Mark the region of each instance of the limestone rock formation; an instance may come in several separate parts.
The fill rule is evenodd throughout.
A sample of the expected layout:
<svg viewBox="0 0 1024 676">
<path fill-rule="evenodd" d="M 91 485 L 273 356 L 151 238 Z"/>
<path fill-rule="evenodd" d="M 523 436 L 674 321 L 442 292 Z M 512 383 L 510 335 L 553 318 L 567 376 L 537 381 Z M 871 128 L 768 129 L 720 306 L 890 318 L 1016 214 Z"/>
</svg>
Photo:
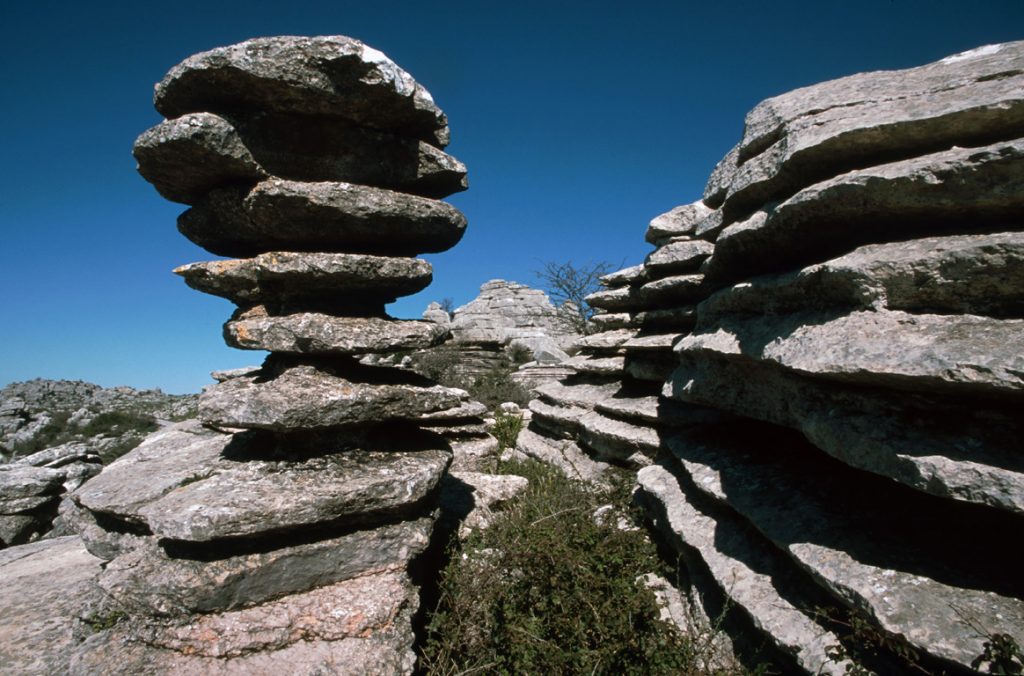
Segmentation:
<svg viewBox="0 0 1024 676">
<path fill-rule="evenodd" d="M 747 116 L 744 138 L 714 169 L 702 199 L 652 219 L 645 238 L 656 247 L 643 264 L 604 277 L 606 289 L 590 297 L 601 332 L 584 340 L 574 376 L 541 389 L 519 450 L 557 461 L 569 471 L 599 461 L 638 467 L 638 496 L 658 537 L 683 562 L 691 602 L 732 609 L 723 620 L 736 645 L 766 645 L 782 672 L 845 673 L 851 661 L 880 673 L 962 673 L 984 666 L 985 642 L 1004 635 L 1024 645 L 1024 593 L 1011 543 L 1024 536 L 1021 395 L 1024 347 L 1022 178 L 1024 174 L 1024 42 L 983 47 L 911 70 L 856 75 L 790 92 L 761 103 Z M 865 626 L 887 649 L 871 650 L 849 625 Z"/>
<path fill-rule="evenodd" d="M 224 328 L 232 346 L 272 351 L 262 367 L 224 374 L 199 397 L 199 419 L 164 428 L 75 492 L 68 517 L 81 527 L 85 549 L 106 562 L 75 613 L 97 625 L 66 662 L 51 670 L 63 673 L 410 673 L 414 666 L 412 619 L 420 602 L 412 562 L 427 548 L 438 512 L 441 483 L 452 460 L 451 444 L 425 418 L 434 415 L 451 422 L 468 403 L 465 391 L 441 387 L 409 371 L 360 364 L 360 355 L 431 346 L 447 336 L 447 329 L 430 322 L 394 321 L 383 312 L 385 303 L 425 287 L 431 280 L 431 265 L 410 255 L 447 249 L 460 239 L 466 220 L 457 210 L 434 199 L 464 188 L 465 168 L 439 150 L 448 140 L 447 120 L 424 89 L 384 55 L 348 37 L 262 38 L 192 56 L 171 70 L 156 89 L 156 107 L 170 119 L 139 137 L 134 151 L 142 173 L 166 197 L 196 205 L 178 221 L 183 233 L 214 252 L 245 257 L 186 265 L 176 271 L 200 291 L 227 297 L 240 307 Z M 0 472 L 0 526 L 9 512 L 51 505 L 63 475 L 43 466 Z"/>
</svg>

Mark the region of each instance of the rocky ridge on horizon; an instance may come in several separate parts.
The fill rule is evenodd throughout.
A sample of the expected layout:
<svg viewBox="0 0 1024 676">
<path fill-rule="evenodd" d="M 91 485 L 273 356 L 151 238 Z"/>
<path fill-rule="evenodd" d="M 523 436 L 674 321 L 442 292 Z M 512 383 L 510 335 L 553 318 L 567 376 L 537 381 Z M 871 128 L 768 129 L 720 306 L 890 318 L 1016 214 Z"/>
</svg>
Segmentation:
<svg viewBox="0 0 1024 676">
<path fill-rule="evenodd" d="M 109 463 L 135 447 L 154 429 L 195 416 L 197 396 L 193 395 L 166 395 L 158 389 L 140 390 L 124 386 L 109 388 L 81 381 L 35 379 L 9 384 L 0 390 L 0 548 L 23 544 L 56 530 L 56 534 L 68 534 L 70 529 L 61 516 L 71 505 L 67 496 Z"/>
<path fill-rule="evenodd" d="M 680 583 L 695 613 L 718 618 L 737 647 L 768 648 L 745 659 L 773 661 L 787 672 L 844 673 L 856 663 L 885 674 L 917 667 L 927 672 L 967 673 L 992 667 L 991 646 L 1007 637 L 1024 646 L 1024 596 L 1014 544 L 1024 535 L 1024 474 L 1020 409 L 1024 355 L 1024 42 L 980 48 L 905 71 L 863 73 L 766 99 L 747 115 L 743 140 L 715 167 L 702 199 L 654 218 L 645 237 L 656 247 L 643 264 L 605 277 L 606 289 L 591 297 L 602 332 L 587 337 L 574 376 L 542 388 L 518 448 L 583 477 L 599 479 L 604 462 L 637 469 L 637 495 L 657 536 L 681 563 Z"/>
</svg>

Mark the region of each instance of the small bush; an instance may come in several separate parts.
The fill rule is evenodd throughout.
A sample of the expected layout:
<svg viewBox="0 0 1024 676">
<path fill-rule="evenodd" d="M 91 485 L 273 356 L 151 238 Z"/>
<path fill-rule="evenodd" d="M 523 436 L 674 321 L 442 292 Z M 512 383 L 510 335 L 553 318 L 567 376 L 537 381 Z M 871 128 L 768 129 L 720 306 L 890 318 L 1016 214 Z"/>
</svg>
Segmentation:
<svg viewBox="0 0 1024 676">
<path fill-rule="evenodd" d="M 121 411 L 111 411 L 102 413 L 93 418 L 81 431 L 82 436 L 96 436 L 102 434 L 119 435 L 131 432 L 146 434 L 156 430 L 158 426 L 154 417 L 146 414 L 138 414 Z"/>
<path fill-rule="evenodd" d="M 595 509 L 611 500 L 621 505 L 628 503 L 628 485 L 624 482 L 612 493 L 596 492 L 542 463 L 508 463 L 503 470 L 529 478 L 529 488 L 508 510 L 503 519 L 467 540 L 461 553 L 456 551 L 442 574 L 438 607 L 428 622 L 428 635 L 421 662 L 427 674 L 483 673 L 494 674 L 534 673 L 676 674 L 697 673 L 692 648 L 674 628 L 662 622 L 653 594 L 636 582 L 638 575 L 661 568 L 654 547 L 641 533 L 618 530 L 610 518 L 599 524 L 591 517 Z"/>
<path fill-rule="evenodd" d="M 478 377 L 466 388 L 474 399 L 483 403 L 492 409 L 505 402 L 512 402 L 522 407 L 526 406 L 531 398 L 530 393 L 511 378 L 511 369 L 496 366 L 488 372 Z"/>
<path fill-rule="evenodd" d="M 506 413 L 500 410 L 495 410 L 495 422 L 490 432 L 499 441 L 499 452 L 508 448 L 514 448 L 519 434 L 521 432 L 524 423 L 522 414 Z"/>
</svg>

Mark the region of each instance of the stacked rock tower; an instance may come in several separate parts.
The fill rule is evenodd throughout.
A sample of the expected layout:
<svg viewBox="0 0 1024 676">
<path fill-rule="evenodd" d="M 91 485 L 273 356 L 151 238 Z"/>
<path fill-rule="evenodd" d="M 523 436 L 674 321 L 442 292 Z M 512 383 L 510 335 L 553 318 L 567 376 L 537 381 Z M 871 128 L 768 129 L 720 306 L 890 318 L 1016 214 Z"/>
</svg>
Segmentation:
<svg viewBox="0 0 1024 676">
<path fill-rule="evenodd" d="M 458 242 L 466 225 L 462 213 L 435 199 L 466 188 L 464 166 L 441 150 L 449 140 L 446 117 L 423 88 L 383 54 L 351 38 L 264 37 L 192 56 L 171 70 L 156 87 L 155 107 L 169 119 L 141 135 L 134 146 L 140 172 L 167 198 L 192 205 L 177 222 L 182 234 L 213 253 L 238 258 L 186 265 L 176 270 L 192 288 L 231 299 L 239 308 L 223 328 L 229 346 L 271 351 L 261 369 L 225 374 L 200 397 L 200 423 L 183 423 L 151 438 L 74 496 L 88 524 L 84 537 L 91 552 L 109 561 L 101 577 L 93 624 L 110 627 L 86 640 L 72 668 L 83 673 L 406 673 L 414 667 L 412 621 L 419 595 L 410 578 L 410 563 L 427 545 L 436 516 L 438 486 L 452 458 L 449 445 L 425 427 L 465 407 L 466 393 L 435 385 L 407 371 L 360 364 L 359 355 L 428 347 L 445 338 L 446 330 L 433 322 L 391 320 L 384 304 L 422 289 L 431 281 L 431 266 L 415 254 L 442 251 Z"/>
<path fill-rule="evenodd" d="M 680 571 L 679 580 L 699 616 L 722 619 L 720 625 L 753 665 L 766 658 L 787 673 L 851 673 L 856 663 L 877 673 L 999 673 L 1024 642 L 1024 588 L 1018 544 L 1024 534 L 1024 420 L 1021 416 L 1024 350 L 1024 42 L 987 46 L 908 70 L 859 74 L 789 92 L 762 102 L 747 115 L 742 141 L 715 167 L 701 199 L 653 219 L 646 238 L 656 248 L 642 265 L 605 277 L 606 289 L 591 297 L 602 332 L 588 337 L 574 377 L 540 390 L 529 432 L 520 436 L 519 450 L 598 475 L 603 461 L 638 467 L 637 497 Z"/>
</svg>

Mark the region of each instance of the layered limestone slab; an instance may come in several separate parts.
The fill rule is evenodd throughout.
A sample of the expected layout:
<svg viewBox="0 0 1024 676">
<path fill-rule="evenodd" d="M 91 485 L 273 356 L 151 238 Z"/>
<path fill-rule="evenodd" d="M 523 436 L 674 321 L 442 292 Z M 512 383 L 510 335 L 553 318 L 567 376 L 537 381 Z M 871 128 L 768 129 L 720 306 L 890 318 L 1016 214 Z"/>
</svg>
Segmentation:
<svg viewBox="0 0 1024 676">
<path fill-rule="evenodd" d="M 298 461 L 258 461 L 238 462 L 203 479 L 181 486 L 141 509 L 140 514 L 156 537 L 193 542 L 281 533 L 319 524 L 348 520 L 376 520 L 422 500 L 435 489 L 451 459 L 448 448 L 416 452 L 350 451 Z"/>
<path fill-rule="evenodd" d="M 683 239 L 670 241 L 647 256 L 644 264 L 650 277 L 660 277 L 671 274 L 696 272 L 704 260 L 713 253 L 715 245 L 703 240 Z"/>
<path fill-rule="evenodd" d="M 600 459 L 624 461 L 638 454 L 652 458 L 656 456 L 661 444 L 660 434 L 658 430 L 649 426 L 637 425 L 607 417 L 596 410 L 582 415 L 579 420 L 579 442 L 595 452 Z"/>
<path fill-rule="evenodd" d="M 343 36 L 298 37 L 282 36 L 254 39 L 192 55 L 170 70 L 156 87 L 154 105 L 164 117 L 173 118 L 186 113 L 206 111 L 224 114 L 254 110 L 324 116 L 343 119 L 360 125 L 416 138 L 444 148 L 448 141 L 447 119 L 427 91 L 407 73 L 382 53 L 354 39 Z"/>
<path fill-rule="evenodd" d="M 535 431 L 531 422 L 531 426 L 521 431 L 516 442 L 516 450 L 532 458 L 551 464 L 556 467 L 568 477 L 584 481 L 600 482 L 609 468 L 609 464 L 592 458 L 581 450 L 575 443 L 569 440 L 554 440 Z"/>
<path fill-rule="evenodd" d="M 615 352 L 619 346 L 623 345 L 627 341 L 635 337 L 638 332 L 634 329 L 619 329 L 595 333 L 584 337 L 578 340 L 576 344 L 580 350 L 591 353 L 608 352 Z"/>
<path fill-rule="evenodd" d="M 958 145 L 969 146 L 1021 135 L 1024 124 L 1024 43 L 1016 42 L 984 47 L 917 68 L 859 74 L 795 90 L 763 101 L 746 116 L 744 139 L 717 167 L 705 191 L 705 202 L 735 215 L 796 191 L 811 182 L 880 161 L 928 153 Z"/>
<path fill-rule="evenodd" d="M 1024 317 L 1024 231 L 986 234 L 920 238 L 907 241 L 862 246 L 844 256 L 791 273 L 754 278 L 715 293 L 699 305 L 701 326 L 713 325 L 720 317 L 738 314 L 779 314 L 810 310 L 885 308 L 910 312 L 983 315 L 998 317 Z"/>
<path fill-rule="evenodd" d="M 90 555 L 76 535 L 43 540 L 3 550 L 0 554 L 0 577 L 4 582 L 0 588 L 0 669 L 10 674 L 52 674 L 67 673 L 70 652 L 77 643 L 73 632 L 75 618 L 81 615 L 95 593 L 91 583 L 101 571 L 101 560 Z"/>
<path fill-rule="evenodd" d="M 1024 392 L 1024 320 L 1004 320 L 968 315 L 937 315 L 884 311 L 861 311 L 837 317 L 815 313 L 779 315 L 724 317 L 715 325 L 683 338 L 676 347 L 677 352 L 741 355 L 747 359 L 770 362 L 798 373 L 852 384 L 967 395 L 1018 396 Z"/>
<path fill-rule="evenodd" d="M 250 185 L 267 177 L 268 173 L 253 156 L 229 121 L 210 113 L 194 113 L 163 122 L 141 134 L 135 142 L 133 149 L 139 172 L 164 198 L 192 205 L 210 190 L 232 184 Z"/>
<path fill-rule="evenodd" d="M 343 317 L 312 312 L 283 315 L 268 315 L 261 306 L 238 314 L 224 325 L 225 342 L 231 347 L 289 353 L 316 354 L 358 354 L 391 352 L 397 350 L 423 349 L 438 344 L 448 335 L 448 328 L 431 322 L 421 321 L 403 321 L 371 317 Z"/>
<path fill-rule="evenodd" d="M 666 352 L 671 351 L 672 347 L 681 336 L 681 334 L 675 333 L 663 333 L 659 334 L 652 334 L 638 335 L 624 342 L 622 345 L 626 352 Z"/>
<path fill-rule="evenodd" d="M 17 464 L 8 464 L 0 467 L 0 502 L 9 501 L 46 495 L 55 495 L 60 492 L 63 481 L 63 474 L 55 469 Z"/>
<path fill-rule="evenodd" d="M 152 539 L 110 561 L 98 579 L 98 583 L 116 609 L 141 617 L 177 617 L 242 608 L 291 594 L 304 592 L 367 574 L 405 570 L 410 559 L 426 548 L 433 522 L 429 517 L 349 533 L 313 542 L 294 544 L 280 540 L 274 548 L 238 553 L 223 545 L 212 550 L 223 558 L 205 559 L 173 557 Z"/>
<path fill-rule="evenodd" d="M 547 403 L 541 399 L 534 399 L 529 402 L 529 409 L 533 415 L 532 420 L 550 434 L 564 438 L 574 438 L 579 428 L 579 418 L 587 413 L 589 409 L 574 406 L 554 405 Z"/>
<path fill-rule="evenodd" d="M 1024 426 L 1016 410 L 988 401 L 984 407 L 966 406 L 958 399 L 949 400 L 923 394 L 848 387 L 800 376 L 767 364 L 684 352 L 680 354 L 680 364 L 664 387 L 664 396 L 691 403 L 715 407 L 743 416 L 799 430 L 816 446 L 845 464 L 890 478 L 931 495 L 992 506 L 1018 513 L 1024 512 L 1024 459 L 1019 452 Z"/>
<path fill-rule="evenodd" d="M 179 230 L 192 241 L 218 255 L 249 256 L 274 250 L 361 253 L 377 253 L 393 256 L 445 251 L 460 240 L 466 227 L 466 219 L 457 209 L 441 201 L 380 188 L 341 182 L 303 182 L 269 179 L 258 184 L 249 191 L 223 190 L 210 195 L 178 219 Z"/>
<path fill-rule="evenodd" d="M 579 374 L 583 374 L 601 377 L 606 376 L 613 376 L 622 373 L 624 366 L 624 358 L 620 356 L 612 357 L 591 357 L 583 355 L 579 355 L 563 362 L 562 366 L 573 369 Z"/>
<path fill-rule="evenodd" d="M 586 409 L 591 409 L 598 403 L 611 396 L 620 389 L 618 383 L 568 383 L 556 381 L 539 386 L 536 390 L 537 396 L 541 399 L 560 406 L 574 406 Z"/>
<path fill-rule="evenodd" d="M 855 170 L 807 187 L 778 205 L 764 207 L 745 220 L 730 225 L 720 233 L 704 271 L 708 277 L 717 280 L 734 279 L 824 260 L 865 244 L 908 239 L 915 237 L 967 233 L 1001 226 L 1020 227 L 1020 212 L 1024 205 L 1024 140 L 1013 140 L 976 148 L 955 148 L 915 158 Z"/>
<path fill-rule="evenodd" d="M 664 382 L 671 374 L 678 362 L 669 350 L 659 351 L 649 350 L 629 353 L 625 359 L 624 373 L 635 379 L 660 384 Z"/>
<path fill-rule="evenodd" d="M 370 298 L 386 300 L 415 293 L 426 287 L 432 279 L 431 265 L 422 259 L 385 257 L 356 254 L 326 253 L 270 252 L 252 258 L 187 264 L 174 270 L 184 278 L 187 284 L 196 290 L 226 298 L 240 305 L 296 302 L 334 299 L 341 295 L 357 295 L 366 302 Z"/>
<path fill-rule="evenodd" d="M 645 280 L 645 269 L 643 265 L 636 265 L 602 276 L 599 280 L 602 285 L 609 288 L 613 288 L 631 285 L 641 282 Z"/>
<path fill-rule="evenodd" d="M 805 614 L 804 609 L 814 607 L 813 599 L 793 594 L 797 583 L 783 558 L 768 545 L 750 534 L 726 512 L 700 510 L 683 491 L 674 475 L 662 465 L 652 465 L 638 471 L 639 496 L 658 528 L 674 548 L 687 558 L 697 555 L 724 594 L 748 615 L 752 623 L 774 645 L 792 657 L 808 673 L 843 674 L 847 664 L 832 662 L 827 655 L 829 646 L 840 645 L 839 639 Z"/>
<path fill-rule="evenodd" d="M 146 523 L 140 512 L 142 508 L 183 485 L 205 478 L 233 464 L 222 456 L 233 436 L 204 428 L 197 420 L 190 420 L 167 427 L 149 436 L 137 447 L 108 466 L 97 476 L 83 485 L 73 496 L 76 503 L 95 513 L 113 515 L 126 522 L 142 525 Z"/>
<path fill-rule="evenodd" d="M 686 404 L 657 396 L 628 396 L 618 393 L 613 396 L 603 399 L 595 404 L 594 410 L 611 417 L 642 425 L 657 425 L 678 428 L 726 420 L 730 418 L 729 414 L 716 409 Z"/>
<path fill-rule="evenodd" d="M 403 572 L 387 572 L 366 575 L 308 592 L 291 595 L 250 608 L 200 616 L 188 624 L 119 625 L 102 635 L 90 637 L 72 657 L 72 674 L 108 673 L 129 674 L 185 673 L 221 674 L 288 673 L 307 674 L 333 672 L 341 665 L 352 673 L 411 673 L 415 660 L 410 619 L 418 604 L 417 595 Z"/>
<path fill-rule="evenodd" d="M 984 624 L 988 632 L 1019 635 L 1024 628 L 1024 601 L 1013 596 L 1023 590 L 1006 565 L 965 554 L 984 546 L 987 537 L 1005 537 L 1012 532 L 923 499 L 917 509 L 886 481 L 842 478 L 837 470 L 805 453 L 794 463 L 777 449 L 758 448 L 760 439 L 730 440 L 727 435 L 696 432 L 675 437 L 667 442 L 699 490 L 735 510 L 839 599 L 867 613 L 888 633 L 902 636 L 920 651 L 971 669 L 971 661 L 983 652 L 985 639 L 970 622 Z M 894 512 L 908 518 L 893 520 Z"/>
<path fill-rule="evenodd" d="M 681 205 L 651 220 L 645 233 L 645 240 L 650 243 L 657 244 L 669 238 L 692 235 L 699 224 L 711 215 L 712 210 L 702 202 L 698 201 L 691 204 Z"/>
<path fill-rule="evenodd" d="M 366 382 L 367 377 L 380 376 L 388 369 L 342 370 L 299 363 L 268 366 L 254 375 L 242 376 L 211 386 L 199 398 L 199 417 L 205 422 L 227 428 L 262 429 L 283 432 L 294 430 L 324 430 L 356 424 L 410 419 L 423 414 L 448 409 L 458 405 L 467 396 L 463 390 L 407 382 L 380 383 Z"/>
</svg>

